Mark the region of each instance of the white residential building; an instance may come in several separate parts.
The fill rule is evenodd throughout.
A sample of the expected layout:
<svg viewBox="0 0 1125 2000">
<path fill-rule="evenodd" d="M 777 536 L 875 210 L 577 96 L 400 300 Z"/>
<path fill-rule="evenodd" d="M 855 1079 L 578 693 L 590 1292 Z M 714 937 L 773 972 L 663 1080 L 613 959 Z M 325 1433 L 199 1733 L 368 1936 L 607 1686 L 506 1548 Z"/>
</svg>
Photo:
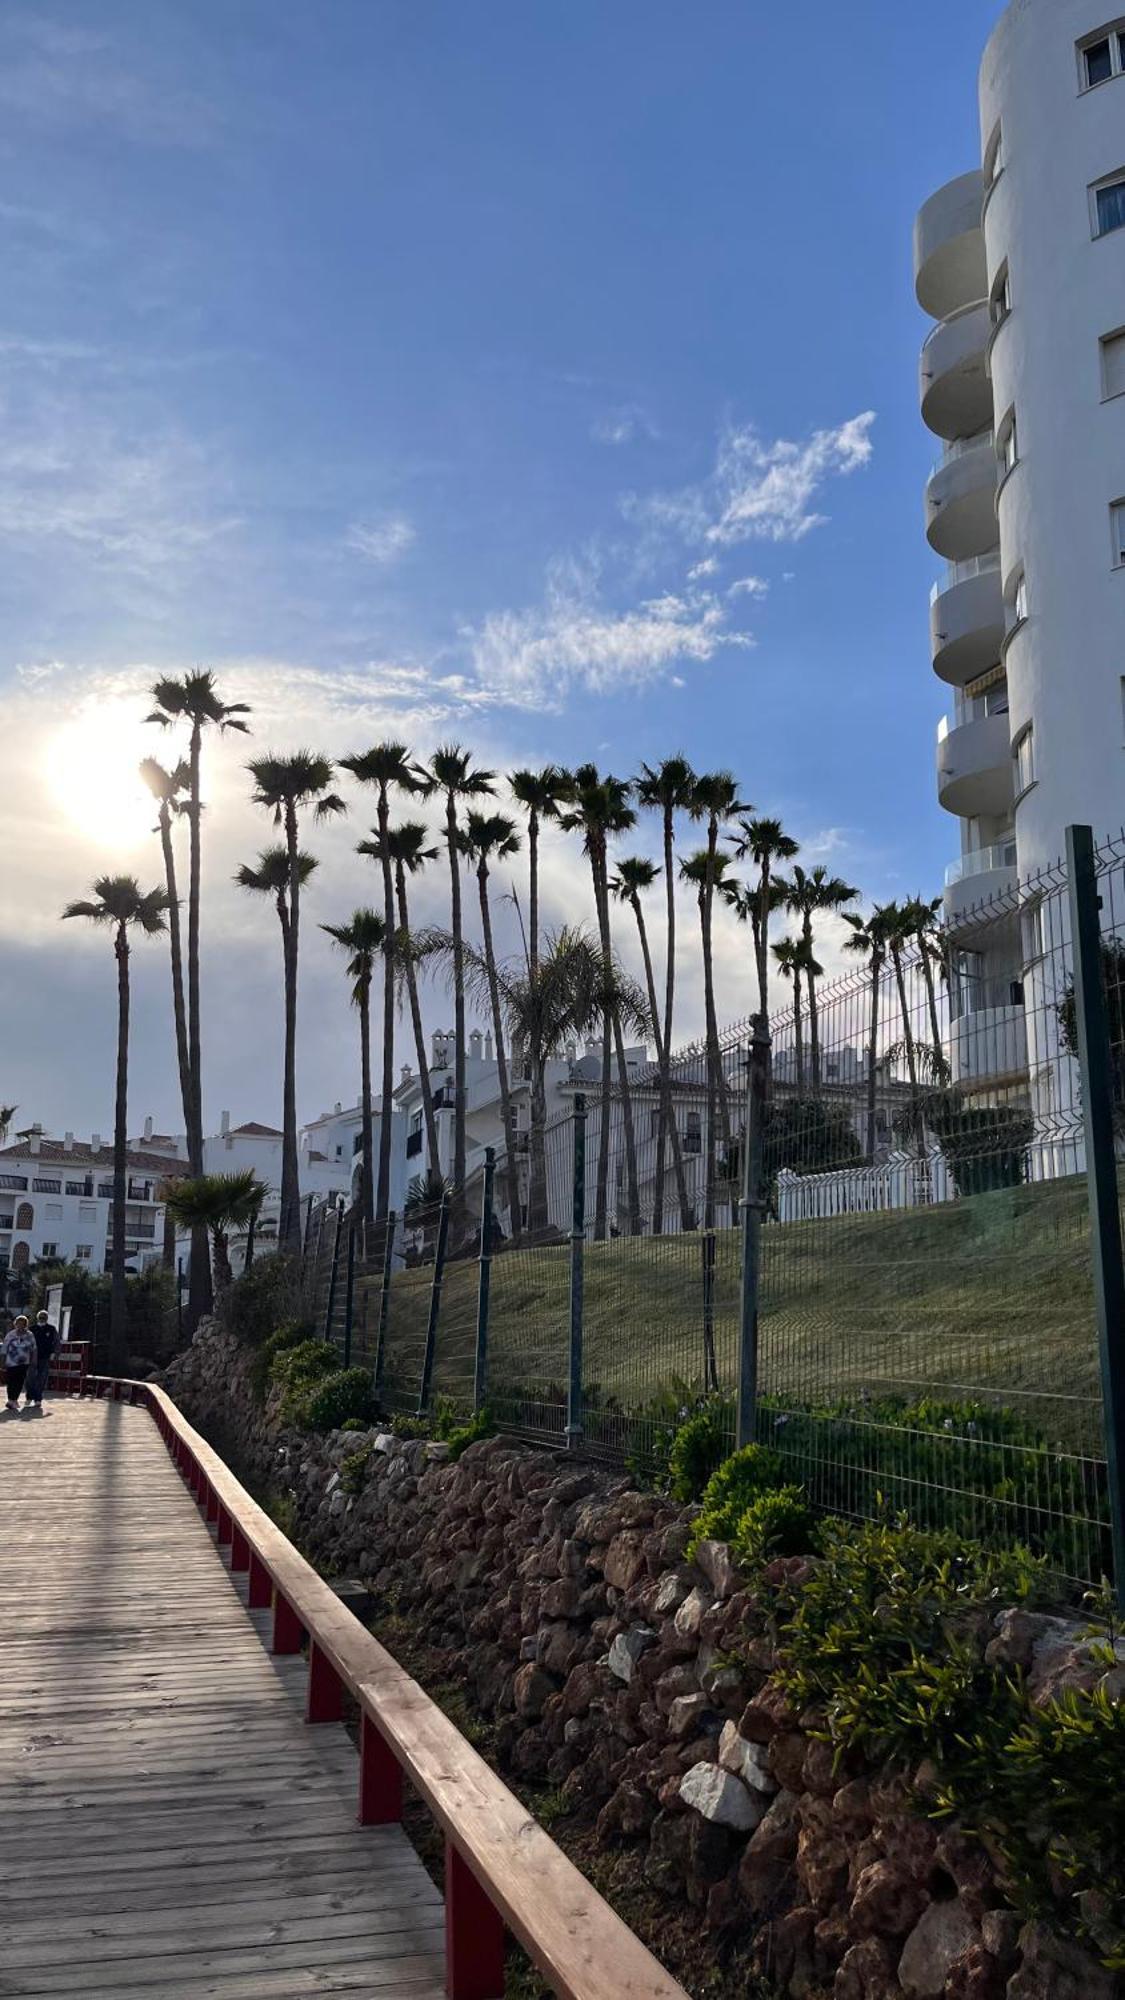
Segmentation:
<svg viewBox="0 0 1125 2000">
<path fill-rule="evenodd" d="M 926 487 L 926 535 L 947 568 L 932 592 L 931 648 L 934 671 L 953 691 L 953 708 L 938 732 L 938 797 L 958 822 L 960 852 L 947 880 L 945 916 L 968 950 L 953 996 L 952 1064 L 956 1081 L 988 1091 L 1031 1072 L 1032 1104 L 1043 1122 L 1056 1102 L 1060 1057 L 1042 913 L 1027 885 L 1062 854 L 1067 823 L 1087 822 L 1101 838 L 1121 828 L 1125 804 L 1125 18 L 1102 19 L 1095 0 L 1012 0 L 987 45 L 979 77 L 982 167 L 943 186 L 921 209 L 915 227 L 916 297 L 936 322 L 922 349 L 921 415 L 944 444 Z M 967 919 L 974 905 L 1011 891 L 1012 915 L 983 935 Z"/>
<path fill-rule="evenodd" d="M 110 1269 L 114 1147 L 95 1133 L 89 1141 L 79 1140 L 70 1131 L 58 1140 L 33 1127 L 28 1135 L 0 1148 L 0 1274 L 17 1273 L 44 1259 L 81 1263 L 97 1274 Z M 127 1152 L 126 1269 L 136 1274 L 164 1255 L 164 1206 L 159 1193 L 170 1172 L 183 1171 L 164 1150 L 137 1145 Z"/>
</svg>

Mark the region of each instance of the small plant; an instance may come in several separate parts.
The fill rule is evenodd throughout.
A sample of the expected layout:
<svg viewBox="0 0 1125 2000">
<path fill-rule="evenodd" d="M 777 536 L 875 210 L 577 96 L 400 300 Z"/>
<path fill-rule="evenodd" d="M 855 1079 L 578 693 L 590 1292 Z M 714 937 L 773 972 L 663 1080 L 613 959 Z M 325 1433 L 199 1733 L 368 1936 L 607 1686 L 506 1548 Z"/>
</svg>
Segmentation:
<svg viewBox="0 0 1125 2000">
<path fill-rule="evenodd" d="M 249 1376 L 253 1393 L 259 1401 L 263 1401 L 270 1385 L 274 1361 L 283 1353 L 310 1339 L 313 1332 L 312 1324 L 309 1320 L 295 1319 L 282 1324 L 256 1349 L 249 1365 Z"/>
<path fill-rule="evenodd" d="M 712 1475 L 729 1455 L 734 1429 L 733 1407 L 729 1399 L 712 1396 L 676 1431 L 669 1458 L 669 1476 L 672 1495 L 681 1502 L 688 1503 L 700 1500 Z"/>
<path fill-rule="evenodd" d="M 295 1497 L 290 1493 L 281 1493 L 273 1492 L 266 1498 L 266 1510 L 279 1529 L 290 1539 L 294 1539 L 296 1527 L 297 1512 Z"/>
<path fill-rule="evenodd" d="M 373 1443 L 369 1443 L 344 1458 L 341 1467 L 341 1486 L 349 1495 L 356 1496 L 363 1490 L 367 1471 L 374 1451 Z M 350 1420 L 340 1428 L 348 1430 L 355 1420 Z"/>
<path fill-rule="evenodd" d="M 327 1374 L 304 1391 L 299 1401 L 297 1419 L 301 1427 L 324 1433 L 339 1429 L 349 1418 L 356 1417 L 369 1422 L 378 1413 L 371 1376 L 367 1370 L 356 1367 Z"/>
<path fill-rule="evenodd" d="M 338 1363 L 334 1348 L 322 1340 L 315 1338 L 302 1341 L 276 1355 L 271 1363 L 270 1384 L 282 1391 L 280 1414 L 284 1422 L 300 1425 L 303 1421 L 301 1409 L 306 1391 L 318 1380 L 336 1372 Z"/>
<path fill-rule="evenodd" d="M 341 1431 L 352 1433 L 365 1433 L 372 1426 L 365 1420 L 358 1417 L 353 1417 L 346 1420 L 340 1427 Z"/>
<path fill-rule="evenodd" d="M 395 1437 L 404 1440 L 430 1440 L 433 1435 L 433 1422 L 426 1418 L 399 1413 L 390 1417 L 390 1430 Z"/>
<path fill-rule="evenodd" d="M 230 1331 L 241 1344 L 257 1348 L 280 1326 L 296 1317 L 300 1311 L 300 1266 L 297 1259 L 281 1253 L 262 1258 L 233 1282 L 225 1300 L 223 1318 Z"/>
<path fill-rule="evenodd" d="M 737 1554 L 752 1563 L 765 1562 L 775 1557 L 808 1554 L 816 1545 L 816 1520 L 801 1488 L 792 1485 L 759 1494 L 742 1515 L 732 1539 L 732 1544 Z"/>
<path fill-rule="evenodd" d="M 726 1459 L 712 1472 L 702 1495 L 702 1505 L 694 1523 L 688 1554 L 692 1555 L 701 1542 L 708 1540 L 733 1542 L 748 1510 L 759 1497 L 782 1486 L 785 1474 L 783 1462 L 778 1453 L 763 1445 L 750 1445 Z"/>
<path fill-rule="evenodd" d="M 449 1447 L 450 1459 L 456 1461 L 471 1444 L 495 1434 L 496 1426 L 486 1405 L 471 1416 L 463 1423 L 447 1428 L 440 1434 Z"/>
</svg>

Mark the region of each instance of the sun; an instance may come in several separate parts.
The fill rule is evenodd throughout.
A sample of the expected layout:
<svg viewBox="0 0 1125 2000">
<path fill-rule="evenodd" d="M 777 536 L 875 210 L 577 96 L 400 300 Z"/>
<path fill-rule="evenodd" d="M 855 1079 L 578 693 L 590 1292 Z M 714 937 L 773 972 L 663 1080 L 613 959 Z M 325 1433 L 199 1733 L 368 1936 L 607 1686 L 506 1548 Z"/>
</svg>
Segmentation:
<svg viewBox="0 0 1125 2000">
<path fill-rule="evenodd" d="M 110 700 L 86 708 L 52 735 L 43 754 L 48 791 L 67 818 L 91 845 L 123 854 L 151 841 L 156 820 L 156 803 L 139 775 L 139 763 L 145 755 L 159 754 L 160 747 L 139 724 L 134 706 Z"/>
</svg>

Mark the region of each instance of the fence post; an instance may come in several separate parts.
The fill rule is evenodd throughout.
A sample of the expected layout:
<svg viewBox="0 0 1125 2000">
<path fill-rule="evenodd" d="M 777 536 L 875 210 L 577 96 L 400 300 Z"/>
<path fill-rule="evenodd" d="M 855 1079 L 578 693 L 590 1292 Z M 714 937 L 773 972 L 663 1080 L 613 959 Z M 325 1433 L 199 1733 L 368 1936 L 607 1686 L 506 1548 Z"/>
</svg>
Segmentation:
<svg viewBox="0 0 1125 2000">
<path fill-rule="evenodd" d="M 427 1412 L 430 1404 L 448 1234 L 450 1197 L 448 1191 L 443 1192 L 439 1214 L 433 1277 L 430 1298 L 425 1350 L 417 1414 L 421 1416 Z"/>
<path fill-rule="evenodd" d="M 752 1038 L 747 1051 L 747 1093 L 743 1148 L 743 1187 L 741 1201 L 741 1285 L 736 1427 L 736 1447 L 740 1449 L 755 1441 L 758 1391 L 758 1358 L 761 1233 L 765 1200 L 763 1167 L 765 1111 L 768 1085 L 770 1040 L 768 1018 L 758 1014 L 752 1021 Z"/>
<path fill-rule="evenodd" d="M 1092 1269 L 1099 1342 L 1115 1586 L 1118 1603 L 1125 1610 L 1125 1280 L 1113 1126 L 1111 1045 L 1103 979 L 1095 850 L 1091 827 L 1069 826 L 1066 835 L 1074 961 L 1074 994 L 1082 1093 L 1091 1230 Z"/>
<path fill-rule="evenodd" d="M 346 1265 L 345 1312 L 343 1366 L 349 1368 L 351 1363 L 355 1282 L 356 1232 L 354 1221 L 349 1220 Z"/>
<path fill-rule="evenodd" d="M 488 1339 L 492 1250 L 495 1165 L 495 1149 L 488 1146 L 485 1156 L 479 1264 L 473 1413 L 480 1412 L 487 1397 Z"/>
<path fill-rule="evenodd" d="M 323 1331 L 323 1337 L 326 1341 L 332 1338 L 332 1327 L 337 1287 L 341 1229 L 341 1211 L 337 1208 L 331 1260 L 328 1292 Z"/>
<path fill-rule="evenodd" d="M 583 1433 L 583 1366 L 584 1266 L 586 1179 L 586 1098 L 580 1093 L 574 1097 L 573 1116 L 573 1197 L 571 1238 L 569 1336 L 569 1375 L 566 1435 L 567 1449 L 574 1450 L 579 1446 Z"/>
<path fill-rule="evenodd" d="M 384 1383 L 387 1329 L 388 1325 L 393 1252 L 396 1222 L 395 1212 L 390 1211 L 384 1221 L 385 1236 L 379 1304 L 379 1312 L 374 1375 L 374 1389 L 377 1402 L 381 1401 Z"/>
</svg>

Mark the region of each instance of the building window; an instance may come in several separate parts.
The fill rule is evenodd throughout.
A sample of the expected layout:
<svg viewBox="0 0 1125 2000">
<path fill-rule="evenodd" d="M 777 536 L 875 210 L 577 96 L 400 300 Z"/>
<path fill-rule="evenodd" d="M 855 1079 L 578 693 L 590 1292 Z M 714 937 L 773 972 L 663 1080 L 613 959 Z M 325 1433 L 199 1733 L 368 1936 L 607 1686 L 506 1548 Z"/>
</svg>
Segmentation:
<svg viewBox="0 0 1125 2000">
<path fill-rule="evenodd" d="M 1119 172 L 1091 188 L 1092 220 L 1095 238 L 1125 228 L 1125 172 Z"/>
<path fill-rule="evenodd" d="M 1013 756 L 1015 763 L 1016 787 L 1017 795 L 1022 795 L 1035 781 L 1034 740 L 1033 726 L 1029 724 L 1020 735 L 1013 746 Z"/>
<path fill-rule="evenodd" d="M 30 1202 L 23 1202 L 18 1205 L 15 1218 L 15 1227 L 20 1230 L 30 1230 L 33 1226 L 34 1213 L 33 1206 Z"/>
<path fill-rule="evenodd" d="M 1005 261 L 996 277 L 990 296 L 990 318 L 994 330 L 1000 328 L 1011 313 L 1011 288 L 1008 262 Z"/>
<path fill-rule="evenodd" d="M 45 1219 L 49 1221 L 61 1221 L 63 1217 L 63 1206 L 61 1202 L 47 1202 L 45 1209 Z"/>
<path fill-rule="evenodd" d="M 1004 167 L 1002 127 L 998 124 L 992 134 L 985 151 L 984 160 L 984 182 L 986 190 L 990 190 L 1002 172 Z"/>
<path fill-rule="evenodd" d="M 1111 509 L 1111 517 L 1113 541 L 1113 559 L 1115 567 L 1125 567 L 1125 499 L 1115 502 Z"/>
<path fill-rule="evenodd" d="M 84 1201 L 79 1204 L 79 1221 L 84 1222 L 96 1223 L 98 1219 L 97 1203 Z"/>
<path fill-rule="evenodd" d="M 689 1110 L 686 1115 L 683 1142 L 683 1152 L 688 1155 L 700 1155 L 702 1148 L 702 1118 L 699 1112 Z"/>
<path fill-rule="evenodd" d="M 1017 425 L 1014 410 L 1005 420 L 998 437 L 997 448 L 1001 479 L 1006 478 L 1014 469 L 1019 459 Z"/>
<path fill-rule="evenodd" d="M 1093 88 L 1125 72 L 1125 23 L 1119 22 L 1108 28 L 1101 29 L 1079 45 L 1080 86 L 1084 89 Z"/>
<path fill-rule="evenodd" d="M 76 1259 L 79 1261 L 89 1261 L 93 1253 L 93 1246 L 89 1244 L 79 1244 L 76 1248 Z"/>
<path fill-rule="evenodd" d="M 1021 912 L 1021 933 L 1025 966 L 1045 955 L 1045 936 L 1042 903 L 1036 902 L 1025 906 Z"/>
<path fill-rule="evenodd" d="M 56 1258 L 58 1254 L 57 1243 L 53 1241 L 49 1242 L 45 1241 L 42 1245 L 42 1249 L 41 1254 L 44 1259 L 52 1259 Z"/>
<path fill-rule="evenodd" d="M 1125 394 L 1125 328 L 1103 338 L 1100 342 L 1103 398 L 1108 399 Z"/>
</svg>

